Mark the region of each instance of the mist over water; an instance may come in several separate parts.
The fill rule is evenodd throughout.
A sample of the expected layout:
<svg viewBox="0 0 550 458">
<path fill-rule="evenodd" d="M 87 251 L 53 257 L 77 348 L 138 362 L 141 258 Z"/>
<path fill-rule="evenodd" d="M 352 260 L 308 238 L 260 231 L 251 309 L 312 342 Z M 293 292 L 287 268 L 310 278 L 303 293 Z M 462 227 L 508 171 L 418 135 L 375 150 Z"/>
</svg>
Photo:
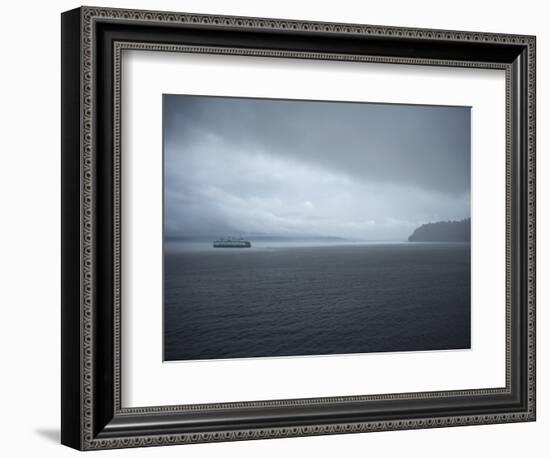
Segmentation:
<svg viewBox="0 0 550 458">
<path fill-rule="evenodd" d="M 241 249 L 239 255 L 264 250 L 275 250 L 297 248 L 323 248 L 346 247 L 353 247 L 379 245 L 392 245 L 408 243 L 401 241 L 369 241 L 341 239 L 332 241 L 310 239 L 302 239 L 284 238 L 286 239 L 272 240 L 252 239 L 252 249 Z M 193 240 L 195 241 L 170 240 L 165 243 L 165 249 L 171 253 L 200 252 L 210 252 L 222 255 L 227 254 L 230 250 L 226 249 L 214 248 L 211 240 Z"/>
<path fill-rule="evenodd" d="M 164 195 L 164 289 L 165 361 L 401 351 L 464 349 L 470 348 L 470 245 L 466 243 L 403 243 L 420 226 L 430 222 L 463 220 L 470 217 L 470 107 L 364 103 L 176 95 L 163 95 Z M 250 239 L 252 248 L 213 248 L 212 243 L 219 236 Z M 443 237 L 438 240 L 461 240 Z"/>
</svg>

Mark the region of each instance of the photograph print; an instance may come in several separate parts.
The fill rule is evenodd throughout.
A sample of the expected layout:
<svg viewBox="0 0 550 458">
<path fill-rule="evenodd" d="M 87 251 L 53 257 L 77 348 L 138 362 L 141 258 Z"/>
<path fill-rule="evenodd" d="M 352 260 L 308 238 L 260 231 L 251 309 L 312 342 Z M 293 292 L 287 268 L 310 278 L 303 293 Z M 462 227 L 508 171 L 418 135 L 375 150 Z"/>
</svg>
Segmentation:
<svg viewBox="0 0 550 458">
<path fill-rule="evenodd" d="M 470 261 L 470 107 L 252 98 L 165 94 L 163 98 L 163 176 L 164 361 L 176 361 L 453 350 L 468 350 L 471 344 Z"/>
</svg>

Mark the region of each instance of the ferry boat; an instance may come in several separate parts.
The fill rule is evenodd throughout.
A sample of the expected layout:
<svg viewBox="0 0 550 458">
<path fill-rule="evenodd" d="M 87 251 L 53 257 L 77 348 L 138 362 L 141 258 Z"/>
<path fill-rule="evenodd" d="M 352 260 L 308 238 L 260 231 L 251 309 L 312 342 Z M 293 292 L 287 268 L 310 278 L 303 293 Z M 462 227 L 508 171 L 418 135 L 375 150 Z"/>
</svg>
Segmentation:
<svg viewBox="0 0 550 458">
<path fill-rule="evenodd" d="M 242 238 L 221 238 L 218 240 L 213 240 L 213 248 L 251 248 L 251 242 Z"/>
</svg>

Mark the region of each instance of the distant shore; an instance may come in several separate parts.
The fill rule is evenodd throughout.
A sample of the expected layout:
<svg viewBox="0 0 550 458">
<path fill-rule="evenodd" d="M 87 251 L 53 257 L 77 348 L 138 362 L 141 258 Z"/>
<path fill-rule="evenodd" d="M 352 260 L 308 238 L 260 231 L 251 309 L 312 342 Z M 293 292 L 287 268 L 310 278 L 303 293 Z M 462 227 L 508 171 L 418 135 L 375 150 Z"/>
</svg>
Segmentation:
<svg viewBox="0 0 550 458">
<path fill-rule="evenodd" d="M 459 221 L 442 221 L 424 224 L 419 227 L 409 236 L 408 241 L 411 242 L 470 242 L 471 238 L 471 225 L 470 218 Z"/>
</svg>

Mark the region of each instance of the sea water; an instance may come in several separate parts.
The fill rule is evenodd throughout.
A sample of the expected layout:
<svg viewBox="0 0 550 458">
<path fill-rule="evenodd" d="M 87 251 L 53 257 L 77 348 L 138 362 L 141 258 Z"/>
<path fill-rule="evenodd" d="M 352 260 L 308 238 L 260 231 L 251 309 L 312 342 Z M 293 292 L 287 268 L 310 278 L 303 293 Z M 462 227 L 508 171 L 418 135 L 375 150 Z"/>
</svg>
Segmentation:
<svg viewBox="0 0 550 458">
<path fill-rule="evenodd" d="M 213 248 L 210 242 L 170 242 L 165 244 L 164 273 L 164 359 L 168 361 L 204 359 L 343 354 L 376 352 L 466 349 L 470 347 L 470 243 L 393 243 L 273 241 L 252 241 L 252 248 Z"/>
</svg>

